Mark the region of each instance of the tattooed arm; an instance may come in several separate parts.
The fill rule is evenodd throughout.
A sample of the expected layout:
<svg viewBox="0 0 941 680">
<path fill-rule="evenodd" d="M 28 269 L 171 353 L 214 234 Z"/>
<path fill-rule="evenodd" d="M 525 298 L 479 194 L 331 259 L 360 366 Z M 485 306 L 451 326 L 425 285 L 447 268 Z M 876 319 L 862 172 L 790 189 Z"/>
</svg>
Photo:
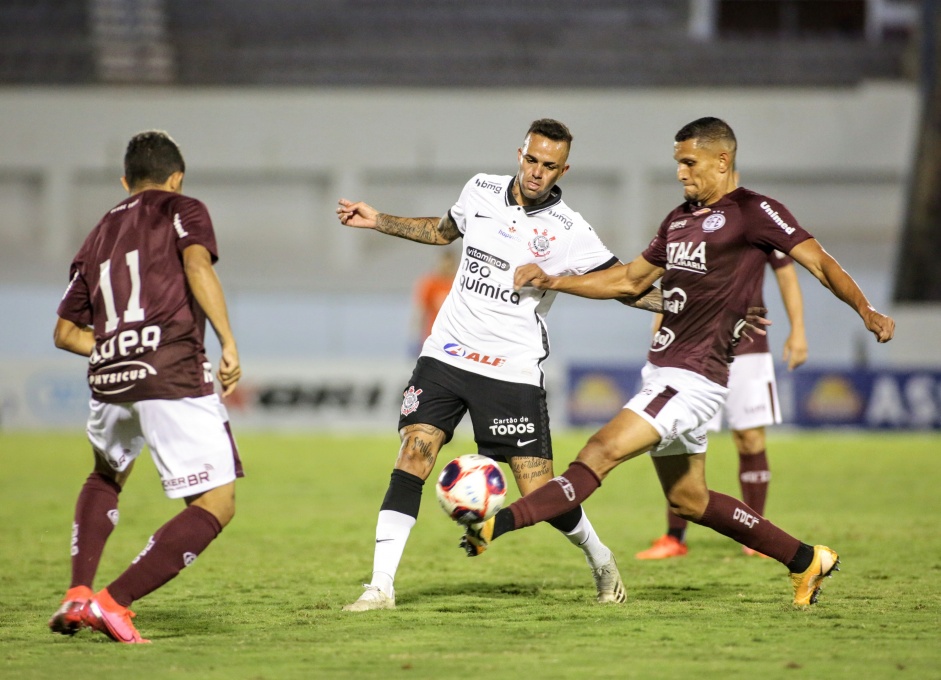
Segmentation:
<svg viewBox="0 0 941 680">
<path fill-rule="evenodd" d="M 656 313 L 662 313 L 662 293 L 659 287 L 651 286 L 646 292 L 636 297 L 626 297 L 616 298 L 623 304 L 644 310 Z"/>
<path fill-rule="evenodd" d="M 449 212 L 440 218 L 430 217 L 411 218 L 394 216 L 381 213 L 363 202 L 352 202 L 341 198 L 336 212 L 341 223 L 347 226 L 372 229 L 387 234 L 426 244 L 445 245 L 451 243 L 461 235 Z"/>
</svg>

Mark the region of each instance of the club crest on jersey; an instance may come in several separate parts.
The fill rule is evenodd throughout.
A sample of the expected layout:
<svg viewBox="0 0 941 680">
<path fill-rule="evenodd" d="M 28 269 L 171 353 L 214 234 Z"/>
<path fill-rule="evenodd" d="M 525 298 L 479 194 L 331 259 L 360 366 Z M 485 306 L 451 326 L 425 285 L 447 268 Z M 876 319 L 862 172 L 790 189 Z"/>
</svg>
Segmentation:
<svg viewBox="0 0 941 680">
<path fill-rule="evenodd" d="M 536 258 L 549 256 L 551 241 L 555 240 L 555 236 L 549 236 L 546 228 L 541 233 L 536 229 L 533 230 L 536 235 L 528 244 L 530 250 Z"/>
<path fill-rule="evenodd" d="M 409 386 L 408 390 L 404 393 L 404 397 L 401 409 L 401 415 L 406 416 L 416 411 L 419 405 L 419 401 L 418 397 L 422 392 L 421 388 L 416 390 L 414 386 Z"/>
<path fill-rule="evenodd" d="M 714 213 L 705 219 L 702 224 L 703 231 L 710 233 L 719 230 L 725 225 L 726 219 L 724 215 L 718 213 Z"/>
</svg>

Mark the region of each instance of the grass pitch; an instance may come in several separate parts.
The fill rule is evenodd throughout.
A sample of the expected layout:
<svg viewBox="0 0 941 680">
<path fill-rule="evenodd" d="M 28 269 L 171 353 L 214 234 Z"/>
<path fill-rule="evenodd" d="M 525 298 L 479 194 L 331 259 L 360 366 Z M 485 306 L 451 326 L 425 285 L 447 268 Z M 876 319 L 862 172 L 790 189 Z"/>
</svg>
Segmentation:
<svg viewBox="0 0 941 680">
<path fill-rule="evenodd" d="M 359 595 L 371 572 L 375 519 L 398 445 L 396 435 L 371 437 L 240 435 L 239 442 L 248 477 L 239 483 L 236 519 L 190 569 L 134 606 L 138 628 L 154 644 L 124 647 L 88 630 L 70 638 L 51 634 L 45 625 L 68 584 L 70 526 L 75 497 L 92 464 L 82 433 L 0 436 L 0 676 L 6 678 L 251 678 L 668 678 L 941 678 L 941 536 L 937 530 L 941 435 L 791 434 L 772 432 L 768 450 L 774 477 L 767 512 L 770 519 L 807 542 L 829 544 L 841 553 L 843 570 L 827 581 L 818 606 L 795 610 L 785 569 L 771 560 L 743 557 L 737 544 L 702 527 L 690 526 L 688 557 L 660 562 L 637 562 L 632 555 L 664 531 L 664 505 L 650 462 L 640 458 L 620 466 L 585 506 L 597 530 L 617 555 L 629 595 L 626 605 L 597 606 L 589 571 L 580 552 L 545 524 L 503 537 L 484 555 L 470 560 L 457 548 L 460 530 L 438 510 L 430 482 L 396 582 L 397 610 L 350 615 L 339 608 Z M 164 497 L 151 461 L 142 458 L 121 499 L 121 521 L 107 546 L 96 587 L 107 585 L 144 546 L 150 534 L 183 506 Z M 736 458 L 727 433 L 713 436 L 708 469 L 712 488 L 737 495 Z M 575 433 L 555 439 L 558 472 L 573 458 L 587 434 Z M 468 441 L 456 441 L 446 448 L 435 472 L 451 457 L 474 450 Z"/>
</svg>

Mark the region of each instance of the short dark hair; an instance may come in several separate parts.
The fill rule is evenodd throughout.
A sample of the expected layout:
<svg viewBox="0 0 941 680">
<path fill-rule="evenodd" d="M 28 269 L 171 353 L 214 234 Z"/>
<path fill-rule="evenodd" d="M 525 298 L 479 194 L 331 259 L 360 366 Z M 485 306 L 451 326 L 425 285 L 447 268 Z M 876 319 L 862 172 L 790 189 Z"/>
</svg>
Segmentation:
<svg viewBox="0 0 941 680">
<path fill-rule="evenodd" d="M 185 172 L 185 163 L 178 145 L 166 132 L 159 130 L 149 130 L 134 135 L 128 143 L 124 159 L 124 176 L 129 186 L 133 187 L 145 182 L 163 184 L 175 172 Z"/>
<path fill-rule="evenodd" d="M 545 118 L 534 121 L 530 126 L 527 132 L 527 136 L 531 134 L 538 134 L 554 141 L 563 141 L 571 145 L 573 137 L 566 125 L 554 119 Z"/>
<path fill-rule="evenodd" d="M 734 154 L 737 148 L 737 140 L 731 127 L 723 120 L 713 117 L 703 117 L 684 125 L 675 135 L 675 142 L 681 142 L 696 138 L 707 144 L 724 143 L 728 145 Z"/>
</svg>

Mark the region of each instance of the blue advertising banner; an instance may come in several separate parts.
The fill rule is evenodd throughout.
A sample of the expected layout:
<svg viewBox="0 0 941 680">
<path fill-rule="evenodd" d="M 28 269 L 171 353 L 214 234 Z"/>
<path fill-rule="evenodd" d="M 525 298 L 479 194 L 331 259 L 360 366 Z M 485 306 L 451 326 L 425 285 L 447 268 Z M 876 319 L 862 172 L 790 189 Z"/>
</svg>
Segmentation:
<svg viewBox="0 0 941 680">
<path fill-rule="evenodd" d="M 811 368 L 806 366 L 790 373 L 778 369 L 778 383 L 785 423 L 806 428 L 850 427 L 887 430 L 941 430 L 941 369 L 887 369 Z M 598 426 L 605 423 L 639 390 L 641 365 L 599 364 L 571 364 L 568 369 L 568 395 L 567 412 L 569 425 L 577 427 Z"/>
<path fill-rule="evenodd" d="M 859 370 L 845 369 L 824 370 L 803 367 L 789 375 L 793 390 L 793 424 L 808 428 L 849 426 L 872 429 L 941 429 L 941 370 L 931 369 L 898 370 L 894 369 Z"/>
<path fill-rule="evenodd" d="M 639 389 L 642 364 L 630 365 L 600 364 L 570 364 L 568 368 L 568 401 L 567 406 L 568 424 L 575 427 L 598 426 L 609 421 Z"/>
</svg>

